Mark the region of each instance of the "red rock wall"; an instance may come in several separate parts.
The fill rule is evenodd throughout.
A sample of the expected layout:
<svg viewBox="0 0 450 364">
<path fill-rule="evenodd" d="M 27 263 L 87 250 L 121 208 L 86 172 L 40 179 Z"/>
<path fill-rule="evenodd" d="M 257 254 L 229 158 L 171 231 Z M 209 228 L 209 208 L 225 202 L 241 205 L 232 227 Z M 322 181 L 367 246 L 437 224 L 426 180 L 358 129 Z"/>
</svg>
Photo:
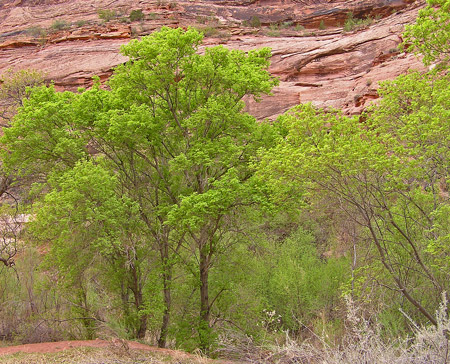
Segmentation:
<svg viewBox="0 0 450 364">
<path fill-rule="evenodd" d="M 268 46 L 272 48 L 273 57 L 270 71 L 282 81 L 272 97 L 265 97 L 259 106 L 249 100 L 247 109 L 258 118 L 273 118 L 300 102 L 311 102 L 321 107 L 341 108 L 348 114 L 358 113 L 377 97 L 376 90 L 379 81 L 393 78 L 411 68 L 422 68 L 421 62 L 411 55 L 398 52 L 396 48 L 400 42 L 404 25 L 413 22 L 421 3 L 410 3 L 405 0 L 338 1 L 304 0 L 265 0 L 247 1 L 195 0 L 191 1 L 137 0 L 117 0 L 113 2 L 104 0 L 3 0 L 0 4 L 0 74 L 9 69 L 33 68 L 41 70 L 62 89 L 74 90 L 80 86 L 89 87 L 95 74 L 105 80 L 116 66 L 127 59 L 118 53 L 120 46 L 134 37 L 148 34 L 163 25 L 182 26 L 194 25 L 210 33 L 205 42 L 206 46 L 222 43 L 231 48 L 246 50 Z M 355 18 L 379 17 L 363 29 L 344 32 L 342 28 L 350 10 Z M 127 23 L 127 18 L 132 9 L 142 9 L 146 20 Z M 98 10 L 115 10 L 117 17 L 107 22 L 99 18 Z M 55 21 L 64 22 L 71 27 L 58 30 Z"/>
</svg>

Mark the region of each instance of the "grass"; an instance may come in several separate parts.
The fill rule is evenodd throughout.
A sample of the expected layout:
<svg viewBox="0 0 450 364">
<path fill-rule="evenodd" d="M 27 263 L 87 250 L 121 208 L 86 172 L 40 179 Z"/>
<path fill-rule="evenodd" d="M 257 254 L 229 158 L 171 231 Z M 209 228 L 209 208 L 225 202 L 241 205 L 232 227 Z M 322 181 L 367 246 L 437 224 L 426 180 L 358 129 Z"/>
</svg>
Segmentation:
<svg viewBox="0 0 450 364">
<path fill-rule="evenodd" d="M 4 356 L 0 356 L 0 364 L 100 364 L 209 364 L 218 363 L 216 361 L 194 356 L 190 357 L 181 357 L 178 355 L 172 355 L 164 353 L 156 352 L 139 351 L 135 350 L 126 352 L 122 349 L 116 348 L 102 348 L 80 347 L 54 353 L 18 353 Z"/>
</svg>

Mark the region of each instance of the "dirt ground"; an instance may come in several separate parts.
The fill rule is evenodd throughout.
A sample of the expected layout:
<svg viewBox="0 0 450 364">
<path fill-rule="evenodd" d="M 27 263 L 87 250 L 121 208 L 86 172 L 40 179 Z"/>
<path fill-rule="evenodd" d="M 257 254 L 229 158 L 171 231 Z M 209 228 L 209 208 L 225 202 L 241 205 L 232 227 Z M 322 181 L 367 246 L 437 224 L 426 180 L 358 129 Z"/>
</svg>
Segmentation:
<svg viewBox="0 0 450 364">
<path fill-rule="evenodd" d="M 214 360 L 181 351 L 168 349 L 163 349 L 135 342 L 118 339 L 109 340 L 109 341 L 97 339 L 95 340 L 50 342 L 0 347 L 0 362 L 5 358 L 7 364 L 62 363 L 91 364 L 96 363 L 102 364 L 109 363 L 149 363 L 156 364 L 160 363 L 199 364 L 237 364 L 237 362 L 222 360 Z M 101 350 L 96 352 L 86 352 L 87 348 L 95 348 L 92 350 Z M 60 355 L 57 353 L 61 353 L 62 357 L 56 357 L 48 358 L 48 355 Z M 140 356 L 140 360 L 134 359 Z M 147 356 L 152 354 L 152 358 Z"/>
<path fill-rule="evenodd" d="M 169 355 L 173 357 L 186 358 L 190 357 L 190 354 L 179 351 L 167 349 L 162 349 L 147 345 L 135 342 L 117 339 L 110 341 L 97 339 L 95 340 L 73 341 L 47 342 L 4 347 L 0 347 L 0 356 L 19 352 L 30 353 L 46 353 L 57 352 L 77 347 L 115 348 L 122 348 L 126 350 L 141 350 L 157 352 Z"/>
</svg>

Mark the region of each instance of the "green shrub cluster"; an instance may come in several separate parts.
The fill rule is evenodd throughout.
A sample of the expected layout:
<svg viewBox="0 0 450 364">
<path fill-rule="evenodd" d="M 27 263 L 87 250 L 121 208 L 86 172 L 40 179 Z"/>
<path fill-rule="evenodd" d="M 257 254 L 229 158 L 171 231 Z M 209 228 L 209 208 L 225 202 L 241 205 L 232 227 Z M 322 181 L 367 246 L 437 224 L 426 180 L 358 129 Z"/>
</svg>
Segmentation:
<svg viewBox="0 0 450 364">
<path fill-rule="evenodd" d="M 372 17 L 368 16 L 364 19 L 361 19 L 355 18 L 354 19 L 352 11 L 347 14 L 347 18 L 344 24 L 343 28 L 345 32 L 349 32 L 353 30 L 356 30 L 364 28 L 370 26 L 373 22 L 373 21 Z"/>
</svg>

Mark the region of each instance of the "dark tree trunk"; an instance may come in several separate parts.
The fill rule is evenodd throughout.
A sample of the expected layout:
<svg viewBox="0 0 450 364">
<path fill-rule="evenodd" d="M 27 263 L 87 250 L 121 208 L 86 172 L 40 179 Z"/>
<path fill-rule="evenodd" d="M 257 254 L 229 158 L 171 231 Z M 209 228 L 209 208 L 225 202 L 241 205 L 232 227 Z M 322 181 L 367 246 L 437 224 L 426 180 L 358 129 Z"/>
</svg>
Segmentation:
<svg viewBox="0 0 450 364">
<path fill-rule="evenodd" d="M 134 295 L 134 302 L 135 308 L 138 314 L 140 310 L 143 306 L 143 299 L 142 286 L 140 280 L 139 274 L 136 266 L 132 265 L 131 269 L 132 277 L 132 282 L 131 289 Z M 147 328 L 147 324 L 148 314 L 142 314 L 139 319 L 139 323 L 136 332 L 136 338 L 140 339 L 145 337 L 145 335 Z"/>
<path fill-rule="evenodd" d="M 158 340 L 158 347 L 162 348 L 166 347 L 167 338 L 171 312 L 171 290 L 172 270 L 173 262 L 170 261 L 169 244 L 169 231 L 167 227 L 165 227 L 162 234 L 158 235 L 157 237 L 163 270 L 162 275 L 163 285 L 164 313 L 163 314 L 160 332 L 160 336 Z M 161 222 L 162 226 L 164 223 L 162 220 Z"/>
<path fill-rule="evenodd" d="M 160 336 L 158 340 L 158 347 L 163 348 L 165 348 L 167 339 L 168 330 L 170 319 L 171 297 L 171 291 L 169 287 L 167 285 L 168 283 L 169 282 L 165 281 L 163 290 L 164 296 L 164 306 L 165 304 L 164 312 L 161 325 Z"/>
<path fill-rule="evenodd" d="M 209 348 L 209 324 L 210 318 L 209 295 L 208 279 L 209 273 L 209 254 L 202 249 L 200 251 L 200 260 L 199 264 L 200 274 L 200 321 L 199 326 L 200 348 L 204 353 L 207 353 Z"/>
</svg>

